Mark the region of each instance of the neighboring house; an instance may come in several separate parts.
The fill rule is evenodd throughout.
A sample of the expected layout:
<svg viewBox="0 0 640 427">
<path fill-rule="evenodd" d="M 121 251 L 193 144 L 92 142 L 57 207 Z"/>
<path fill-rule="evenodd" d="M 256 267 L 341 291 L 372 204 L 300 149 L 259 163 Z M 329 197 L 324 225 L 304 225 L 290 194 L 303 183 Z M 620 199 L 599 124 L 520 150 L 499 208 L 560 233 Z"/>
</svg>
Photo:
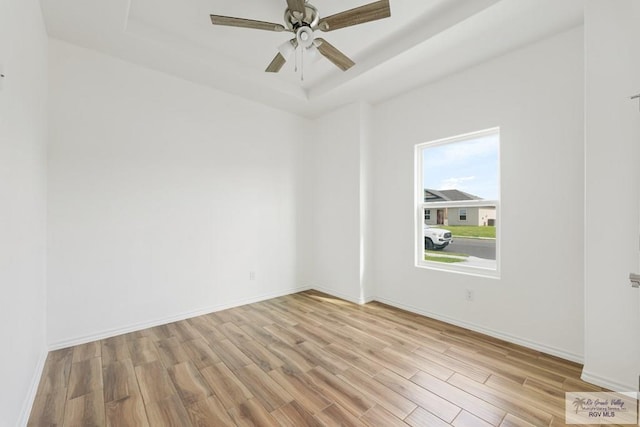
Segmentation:
<svg viewBox="0 0 640 427">
<path fill-rule="evenodd" d="M 495 226 L 496 218 L 496 210 L 494 206 L 476 206 L 472 207 L 452 207 L 426 208 L 424 215 L 424 223 L 430 225 L 463 225 L 486 226 Z M 482 198 L 456 189 L 446 190 L 440 190 L 424 189 L 424 202 L 458 202 L 483 200 Z"/>
</svg>

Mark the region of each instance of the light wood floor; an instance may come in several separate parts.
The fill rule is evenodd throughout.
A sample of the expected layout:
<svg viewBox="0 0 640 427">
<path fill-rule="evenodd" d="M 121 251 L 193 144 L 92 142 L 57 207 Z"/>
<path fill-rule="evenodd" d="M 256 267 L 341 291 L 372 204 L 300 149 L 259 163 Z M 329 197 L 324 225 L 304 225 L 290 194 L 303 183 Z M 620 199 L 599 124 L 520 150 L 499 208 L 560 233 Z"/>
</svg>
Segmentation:
<svg viewBox="0 0 640 427">
<path fill-rule="evenodd" d="M 29 426 L 282 426 L 489 426 L 564 426 L 564 392 L 601 390 L 579 380 L 582 366 L 378 303 L 360 306 L 310 291 L 206 315 L 49 353 L 30 420 Z"/>
</svg>

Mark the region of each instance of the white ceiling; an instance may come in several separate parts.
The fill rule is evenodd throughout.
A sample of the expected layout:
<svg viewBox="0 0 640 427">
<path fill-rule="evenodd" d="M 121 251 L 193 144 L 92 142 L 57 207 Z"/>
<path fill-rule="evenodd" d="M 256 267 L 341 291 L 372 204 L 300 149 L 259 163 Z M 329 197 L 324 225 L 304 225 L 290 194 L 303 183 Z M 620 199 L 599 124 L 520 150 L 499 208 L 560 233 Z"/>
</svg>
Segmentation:
<svg viewBox="0 0 640 427">
<path fill-rule="evenodd" d="M 322 34 L 324 38 L 355 61 L 357 65 L 344 73 L 324 58 L 312 64 L 304 63 L 304 82 L 291 59 L 278 74 L 263 72 L 281 44 L 291 38 L 291 34 L 211 25 L 209 13 L 282 23 L 287 0 L 41 0 L 46 26 L 50 36 L 254 100 L 259 102 L 306 116 L 314 116 L 340 105 L 360 100 L 374 103 L 543 38 L 580 24 L 583 19 L 583 0 L 390 0 L 392 16 L 386 19 Z M 323 17 L 368 3 L 374 0 L 310 0 Z"/>
</svg>

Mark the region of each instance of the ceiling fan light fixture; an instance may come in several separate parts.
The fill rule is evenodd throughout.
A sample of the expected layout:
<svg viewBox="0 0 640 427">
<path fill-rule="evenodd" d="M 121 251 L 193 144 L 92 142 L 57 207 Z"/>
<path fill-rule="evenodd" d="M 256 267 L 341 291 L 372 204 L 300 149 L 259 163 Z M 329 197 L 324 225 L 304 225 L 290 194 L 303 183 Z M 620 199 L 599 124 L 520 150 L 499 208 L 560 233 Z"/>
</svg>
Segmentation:
<svg viewBox="0 0 640 427">
<path fill-rule="evenodd" d="M 289 60 L 295 51 L 296 47 L 294 45 L 293 40 L 288 40 L 282 44 L 277 48 L 281 55 L 287 60 Z"/>
<path fill-rule="evenodd" d="M 306 47 L 306 52 L 305 52 L 308 59 L 309 63 L 315 63 L 322 59 L 322 55 L 321 54 L 314 43 L 312 44 L 307 49 Z"/>
</svg>

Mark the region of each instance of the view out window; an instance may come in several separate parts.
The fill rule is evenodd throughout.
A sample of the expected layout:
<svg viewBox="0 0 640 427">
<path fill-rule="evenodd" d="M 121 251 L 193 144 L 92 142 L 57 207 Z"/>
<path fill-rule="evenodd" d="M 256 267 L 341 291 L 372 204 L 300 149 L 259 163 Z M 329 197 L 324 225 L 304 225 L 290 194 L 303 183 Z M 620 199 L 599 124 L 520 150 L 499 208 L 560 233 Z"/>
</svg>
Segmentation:
<svg viewBox="0 0 640 427">
<path fill-rule="evenodd" d="M 416 209 L 417 265 L 450 270 L 483 273 L 497 276 L 499 261 L 499 205 L 500 201 L 499 168 L 500 134 L 498 128 L 486 130 L 416 145 Z"/>
</svg>

